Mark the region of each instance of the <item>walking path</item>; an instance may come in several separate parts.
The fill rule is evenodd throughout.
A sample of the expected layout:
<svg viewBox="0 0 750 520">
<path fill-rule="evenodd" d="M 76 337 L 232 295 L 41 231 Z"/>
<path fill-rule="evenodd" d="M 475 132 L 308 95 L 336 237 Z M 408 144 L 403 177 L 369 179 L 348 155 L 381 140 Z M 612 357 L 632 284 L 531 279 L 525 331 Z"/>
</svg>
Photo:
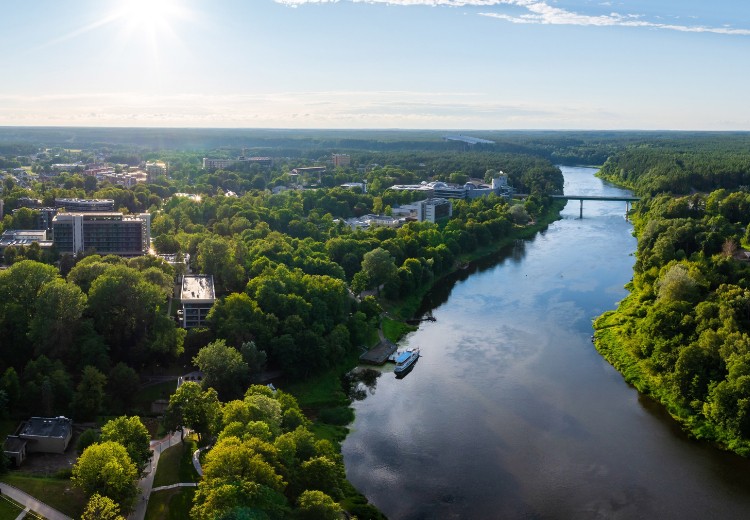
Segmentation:
<svg viewBox="0 0 750 520">
<path fill-rule="evenodd" d="M 0 489 L 4 495 L 6 495 L 28 509 L 44 517 L 48 520 L 72 520 L 71 518 L 22 491 L 19 489 L 4 483 L 0 483 Z"/>
<path fill-rule="evenodd" d="M 179 483 L 168 485 L 157 487 L 151 490 L 152 493 L 158 491 L 173 489 L 181 487 L 197 487 L 199 483 L 191 482 L 185 483 Z"/>
<path fill-rule="evenodd" d="M 199 476 L 203 478 L 203 472 L 199 457 L 201 452 L 207 450 L 211 448 L 211 446 L 205 446 L 198 449 L 193 453 L 192 459 L 194 467 Z"/>
<path fill-rule="evenodd" d="M 129 520 L 143 520 L 148 506 L 148 500 L 153 488 L 153 482 L 161 452 L 180 442 L 180 433 L 176 432 L 160 440 L 151 440 L 151 447 L 153 454 L 148 472 L 138 483 L 140 497 L 137 501 L 134 511 L 128 516 Z M 185 432 L 187 436 L 187 429 Z"/>
</svg>

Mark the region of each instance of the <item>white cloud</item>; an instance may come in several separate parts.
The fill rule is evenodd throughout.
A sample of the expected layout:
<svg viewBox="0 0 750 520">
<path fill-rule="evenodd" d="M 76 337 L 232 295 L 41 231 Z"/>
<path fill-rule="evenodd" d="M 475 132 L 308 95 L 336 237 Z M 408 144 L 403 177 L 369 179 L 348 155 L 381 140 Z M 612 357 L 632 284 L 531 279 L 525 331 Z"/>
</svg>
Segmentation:
<svg viewBox="0 0 750 520">
<path fill-rule="evenodd" d="M 642 19 L 640 15 L 629 14 L 625 15 L 615 12 L 604 15 L 588 15 L 570 11 L 553 6 L 544 1 L 530 0 L 502 0 L 501 3 L 523 8 L 528 12 L 516 15 L 486 12 L 479 15 L 505 20 L 514 23 L 568 25 L 591 26 L 613 26 L 638 27 L 671 30 L 682 32 L 709 33 L 746 36 L 750 35 L 750 29 L 737 29 L 726 26 L 718 27 L 696 26 L 650 22 Z"/>
<path fill-rule="evenodd" d="M 614 12 L 608 14 L 594 15 L 580 13 L 554 6 L 547 0 L 273 0 L 277 3 L 293 7 L 311 4 L 329 4 L 347 1 L 353 3 L 380 4 L 394 6 L 469 7 L 490 7 L 509 6 L 522 9 L 522 13 L 514 14 L 491 12 L 479 13 L 480 15 L 520 24 L 595 26 L 604 27 L 613 26 L 656 29 L 695 33 L 708 33 L 728 35 L 750 36 L 750 29 L 733 28 L 728 25 L 717 27 L 675 24 L 647 21 L 639 14 L 622 14 Z M 601 6 L 611 6 L 611 2 L 602 2 Z"/>
</svg>

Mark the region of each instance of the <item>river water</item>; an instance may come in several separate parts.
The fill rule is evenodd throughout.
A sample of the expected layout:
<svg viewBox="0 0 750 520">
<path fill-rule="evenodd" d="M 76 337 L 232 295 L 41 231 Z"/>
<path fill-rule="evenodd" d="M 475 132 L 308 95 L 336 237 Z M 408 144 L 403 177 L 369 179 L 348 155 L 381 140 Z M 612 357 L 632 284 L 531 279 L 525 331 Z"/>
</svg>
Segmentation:
<svg viewBox="0 0 750 520">
<path fill-rule="evenodd" d="M 593 348 L 591 321 L 626 295 L 623 285 L 631 279 L 636 245 L 631 226 L 624 218 L 625 202 L 584 202 L 583 219 L 579 219 L 579 201 L 570 201 L 557 222 L 531 240 L 521 242 L 438 285 L 425 301 L 425 311 L 431 310 L 437 321 L 424 323 L 402 343 L 421 348 L 422 356 L 407 377 L 396 379 L 388 365 L 368 397 L 353 404 L 357 415 L 342 449 L 349 480 L 391 519 L 666 519 L 719 519 L 750 518 L 750 462 L 687 438 L 658 404 L 639 396 Z M 566 194 L 615 195 L 629 194 L 594 177 L 595 169 L 563 167 Z"/>
</svg>

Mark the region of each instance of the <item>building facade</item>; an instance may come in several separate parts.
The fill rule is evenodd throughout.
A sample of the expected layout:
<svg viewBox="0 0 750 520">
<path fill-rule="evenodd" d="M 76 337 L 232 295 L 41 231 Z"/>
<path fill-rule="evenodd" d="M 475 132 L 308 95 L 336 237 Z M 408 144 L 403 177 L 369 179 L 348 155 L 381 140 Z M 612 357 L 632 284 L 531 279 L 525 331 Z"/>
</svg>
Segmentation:
<svg viewBox="0 0 750 520">
<path fill-rule="evenodd" d="M 332 154 L 332 160 L 334 167 L 345 167 L 350 165 L 351 161 L 351 157 L 347 154 Z"/>
<path fill-rule="evenodd" d="M 435 222 L 444 218 L 450 218 L 452 215 L 452 202 L 450 199 L 438 198 L 430 198 L 410 204 L 397 207 L 392 209 L 392 215 L 395 217 L 401 217 L 414 219 L 420 221 Z"/>
<path fill-rule="evenodd" d="M 150 246 L 150 214 L 146 213 L 135 215 L 125 215 L 115 212 L 93 212 L 89 213 L 58 213 L 53 220 L 53 241 L 54 245 L 60 253 L 79 253 L 89 249 L 103 255 L 112 254 L 123 256 L 141 256 L 148 253 Z"/>
<path fill-rule="evenodd" d="M 181 319 L 183 328 L 190 328 L 204 326 L 206 318 L 216 299 L 215 295 L 213 275 L 183 275 L 181 285 L 180 297 L 182 305 Z"/>
</svg>

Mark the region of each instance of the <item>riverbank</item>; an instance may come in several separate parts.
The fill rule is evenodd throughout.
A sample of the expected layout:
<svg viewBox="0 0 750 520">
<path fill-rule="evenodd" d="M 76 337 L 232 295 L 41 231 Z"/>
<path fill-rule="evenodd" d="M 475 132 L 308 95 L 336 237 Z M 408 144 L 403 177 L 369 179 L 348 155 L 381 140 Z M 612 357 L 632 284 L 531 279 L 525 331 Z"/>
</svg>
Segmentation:
<svg viewBox="0 0 750 520">
<path fill-rule="evenodd" d="M 750 442 L 738 438 L 714 423 L 710 422 L 690 408 L 683 407 L 676 399 L 663 375 L 649 371 L 645 361 L 637 355 L 640 345 L 635 343 L 628 331 L 635 326 L 636 314 L 634 310 L 633 299 L 637 297 L 631 294 L 620 302 L 616 310 L 606 312 L 594 320 L 593 326 L 595 331 L 594 342 L 597 351 L 622 375 L 626 382 L 632 386 L 640 393 L 653 399 L 662 405 L 669 414 L 691 438 L 708 442 L 720 449 L 730 451 L 744 457 L 750 457 Z"/>
<path fill-rule="evenodd" d="M 385 300 L 381 302 L 382 306 L 392 317 L 404 320 L 412 318 L 420 307 L 425 296 L 435 285 L 473 262 L 483 259 L 500 251 L 517 240 L 529 239 L 545 229 L 552 223 L 560 219 L 560 213 L 568 201 L 555 200 L 551 202 L 550 208 L 534 222 L 525 226 L 518 226 L 514 228 L 512 233 L 488 244 L 479 247 L 471 253 L 460 255 L 456 261 L 453 269 L 433 279 L 432 283 L 418 288 L 412 295 L 407 298 L 391 301 Z M 400 338 L 388 338 L 397 342 Z"/>
<path fill-rule="evenodd" d="M 333 441 L 339 448 L 349 431 L 348 426 L 354 419 L 354 412 L 351 403 L 342 386 L 342 376 L 350 371 L 359 364 L 359 353 L 351 353 L 337 366 L 325 373 L 306 381 L 292 383 L 285 389 L 297 398 L 300 405 L 314 421 L 312 429 L 316 435 Z M 397 301 L 380 301 L 390 318 L 384 316 L 382 325 L 384 333 L 391 341 L 396 342 L 416 328 L 403 322 L 412 316 L 420 306 L 425 296 L 435 285 L 467 264 L 496 253 L 517 240 L 531 238 L 561 217 L 560 213 L 565 205 L 565 201 L 554 201 L 543 215 L 535 222 L 526 226 L 514 228 L 513 233 L 489 244 L 478 248 L 470 254 L 460 256 L 452 270 L 434 279 L 430 284 L 420 288 L 411 297 Z M 376 515 L 376 509 L 368 504 L 366 498 L 347 482 L 346 496 L 341 504 L 351 513 L 356 514 L 358 518 L 385 518 Z"/>
</svg>

